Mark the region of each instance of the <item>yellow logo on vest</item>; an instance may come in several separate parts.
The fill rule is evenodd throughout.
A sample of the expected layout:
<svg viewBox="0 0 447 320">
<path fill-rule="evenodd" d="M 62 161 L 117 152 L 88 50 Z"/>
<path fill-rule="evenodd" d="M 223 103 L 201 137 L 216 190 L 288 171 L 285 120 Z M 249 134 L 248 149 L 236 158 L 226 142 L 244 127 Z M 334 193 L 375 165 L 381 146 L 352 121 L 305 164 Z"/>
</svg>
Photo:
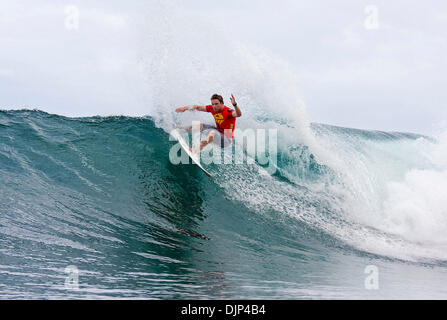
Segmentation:
<svg viewBox="0 0 447 320">
<path fill-rule="evenodd" d="M 214 115 L 215 121 L 217 124 L 221 125 L 224 120 L 223 121 L 223 117 L 222 113 L 219 113 Z"/>
</svg>

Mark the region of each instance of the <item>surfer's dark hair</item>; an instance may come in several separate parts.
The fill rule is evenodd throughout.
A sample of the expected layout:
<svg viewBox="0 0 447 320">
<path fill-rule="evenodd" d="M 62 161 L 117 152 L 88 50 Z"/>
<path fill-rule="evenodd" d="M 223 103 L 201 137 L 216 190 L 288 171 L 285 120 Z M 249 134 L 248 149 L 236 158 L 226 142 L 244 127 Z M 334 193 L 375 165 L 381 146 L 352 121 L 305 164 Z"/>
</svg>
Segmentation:
<svg viewBox="0 0 447 320">
<path fill-rule="evenodd" d="M 213 96 L 212 94 L 211 100 L 215 100 L 215 99 L 219 100 L 223 105 L 224 102 L 223 97 L 221 95 L 215 94 Z"/>
</svg>

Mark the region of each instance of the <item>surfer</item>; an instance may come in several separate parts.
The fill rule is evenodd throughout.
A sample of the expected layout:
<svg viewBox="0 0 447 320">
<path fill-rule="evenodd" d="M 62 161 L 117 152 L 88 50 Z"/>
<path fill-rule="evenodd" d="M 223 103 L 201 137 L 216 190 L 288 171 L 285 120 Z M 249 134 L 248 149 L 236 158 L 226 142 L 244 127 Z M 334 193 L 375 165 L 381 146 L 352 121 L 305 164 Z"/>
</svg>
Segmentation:
<svg viewBox="0 0 447 320">
<path fill-rule="evenodd" d="M 184 112 L 189 110 L 194 111 L 196 110 L 206 112 L 212 113 L 216 124 L 216 126 L 205 124 L 200 124 L 200 131 L 211 129 L 211 130 L 206 139 L 201 142 L 200 146 L 194 148 L 190 148 L 190 151 L 194 153 L 200 152 L 203 148 L 213 141 L 220 142 L 220 146 L 223 148 L 231 144 L 234 137 L 234 132 L 236 120 L 237 117 L 241 117 L 242 113 L 236 102 L 234 95 L 232 93 L 230 100 L 235 110 L 233 110 L 224 105 L 224 101 L 222 95 L 214 94 L 211 98 L 211 105 L 203 106 L 196 105 L 177 108 L 175 111 L 179 113 Z M 191 130 L 193 126 L 191 126 L 186 130 Z"/>
</svg>

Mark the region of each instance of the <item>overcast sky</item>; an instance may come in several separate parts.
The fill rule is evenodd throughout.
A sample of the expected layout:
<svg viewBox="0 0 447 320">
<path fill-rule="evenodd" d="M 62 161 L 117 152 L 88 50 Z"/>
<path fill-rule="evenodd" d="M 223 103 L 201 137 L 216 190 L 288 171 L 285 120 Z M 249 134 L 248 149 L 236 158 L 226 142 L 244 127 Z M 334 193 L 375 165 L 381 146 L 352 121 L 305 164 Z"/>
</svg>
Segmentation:
<svg viewBox="0 0 447 320">
<path fill-rule="evenodd" d="M 447 44 L 447 4 L 446 0 L 416 1 L 361 1 L 357 0 L 321 1 L 232 1 L 191 0 L 179 2 L 186 14 L 195 13 L 209 19 L 210 29 L 217 25 L 223 29 L 231 39 L 262 50 L 283 60 L 298 79 L 298 89 L 305 103 L 310 121 L 358 128 L 416 132 L 430 134 L 447 126 L 447 92 L 445 84 Z M 142 52 L 138 43 L 142 33 L 150 33 L 143 22 L 158 5 L 159 1 L 48 1 L 40 0 L 32 1 L 0 0 L 0 107 L 4 109 L 27 107 L 70 116 L 77 116 L 118 114 L 143 115 L 148 113 L 143 92 L 149 91 L 141 80 L 139 62 Z M 226 50 L 224 42 L 220 50 Z"/>
</svg>

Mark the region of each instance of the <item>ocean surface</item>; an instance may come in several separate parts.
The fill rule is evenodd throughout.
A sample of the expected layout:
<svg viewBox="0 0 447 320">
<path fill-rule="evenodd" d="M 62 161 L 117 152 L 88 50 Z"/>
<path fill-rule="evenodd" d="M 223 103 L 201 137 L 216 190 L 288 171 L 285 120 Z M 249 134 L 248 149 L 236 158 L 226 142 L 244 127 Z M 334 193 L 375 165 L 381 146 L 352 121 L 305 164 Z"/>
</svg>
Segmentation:
<svg viewBox="0 0 447 320">
<path fill-rule="evenodd" d="M 447 292 L 447 174 L 445 141 L 414 134 L 359 130 L 319 124 L 310 124 L 311 140 L 298 139 L 299 132 L 288 126 L 279 126 L 276 172 L 270 173 L 254 159 L 252 163 L 205 166 L 215 176 L 211 180 L 195 165 L 174 165 L 169 159 L 169 151 L 175 143 L 169 139 L 169 130 L 150 117 L 129 117 L 125 116 L 70 118 L 34 110 L 0 111 L 0 299 L 7 299 L 377 299 L 446 299 Z"/>
</svg>

